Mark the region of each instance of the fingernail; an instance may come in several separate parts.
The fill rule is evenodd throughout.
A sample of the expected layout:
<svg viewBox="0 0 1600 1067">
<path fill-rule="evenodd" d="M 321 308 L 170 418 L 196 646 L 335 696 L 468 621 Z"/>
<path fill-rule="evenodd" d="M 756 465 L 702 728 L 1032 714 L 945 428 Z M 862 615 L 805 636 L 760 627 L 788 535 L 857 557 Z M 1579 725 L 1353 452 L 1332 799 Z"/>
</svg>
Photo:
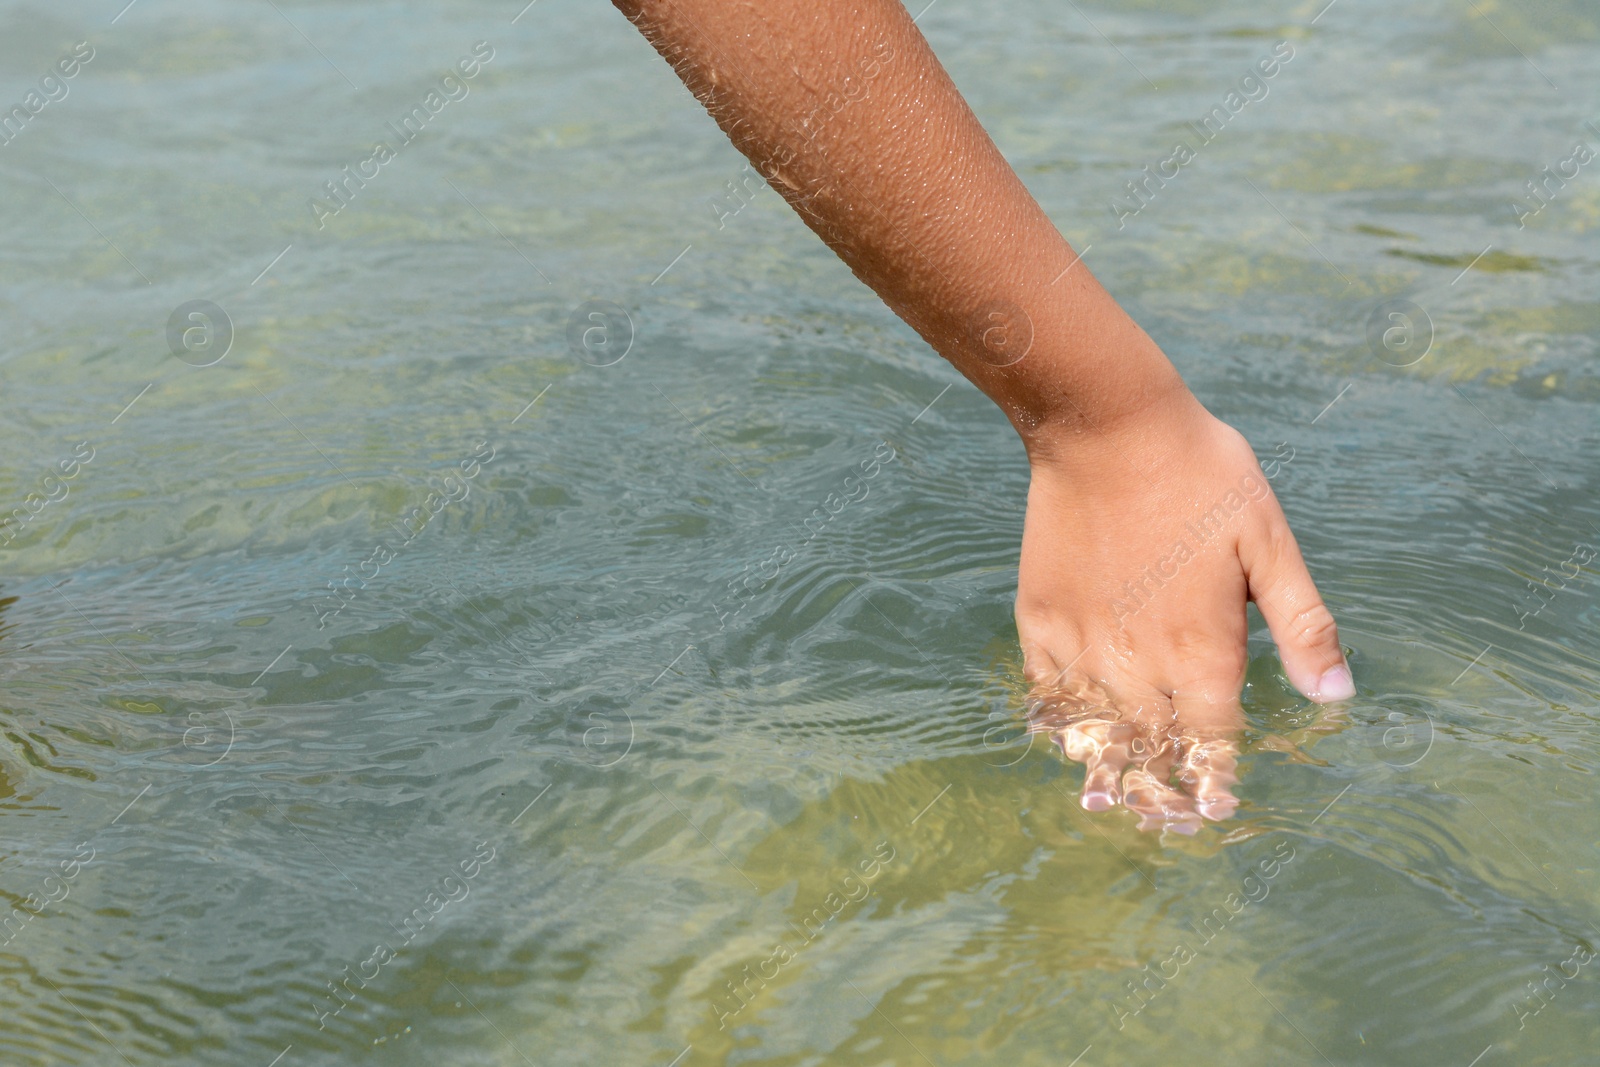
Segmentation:
<svg viewBox="0 0 1600 1067">
<path fill-rule="evenodd" d="M 1319 682 L 1316 697 L 1322 701 L 1333 701 L 1349 699 L 1357 695 L 1350 669 L 1345 663 L 1325 671 Z"/>
</svg>

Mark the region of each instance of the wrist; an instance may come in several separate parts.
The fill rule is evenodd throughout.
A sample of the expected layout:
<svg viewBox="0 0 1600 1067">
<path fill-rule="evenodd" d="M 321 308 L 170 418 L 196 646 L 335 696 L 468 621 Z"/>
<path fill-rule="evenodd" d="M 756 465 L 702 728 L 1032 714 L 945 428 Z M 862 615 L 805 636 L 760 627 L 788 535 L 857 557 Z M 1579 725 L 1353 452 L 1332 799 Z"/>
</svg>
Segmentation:
<svg viewBox="0 0 1600 1067">
<path fill-rule="evenodd" d="M 1218 422 L 1193 394 L 1169 362 L 1149 343 L 1155 357 L 1123 362 L 1116 373 L 1079 390 L 1049 389 L 1040 392 L 1037 405 L 1008 413 L 1034 468 L 1088 469 L 1114 462 L 1122 469 L 1129 461 L 1142 468 L 1157 455 L 1207 436 Z"/>
<path fill-rule="evenodd" d="M 1072 272 L 1077 256 L 1052 230 L 1051 254 L 1017 255 L 1007 265 L 1018 275 L 990 288 L 988 300 L 977 300 L 978 286 L 898 310 L 1005 412 L 1032 457 L 1046 458 L 1082 448 L 1088 439 L 1118 436 L 1174 419 L 1191 423 L 1206 413 L 1155 341 L 1138 325 L 1084 267 Z M 918 321 L 946 316 L 945 324 Z"/>
</svg>

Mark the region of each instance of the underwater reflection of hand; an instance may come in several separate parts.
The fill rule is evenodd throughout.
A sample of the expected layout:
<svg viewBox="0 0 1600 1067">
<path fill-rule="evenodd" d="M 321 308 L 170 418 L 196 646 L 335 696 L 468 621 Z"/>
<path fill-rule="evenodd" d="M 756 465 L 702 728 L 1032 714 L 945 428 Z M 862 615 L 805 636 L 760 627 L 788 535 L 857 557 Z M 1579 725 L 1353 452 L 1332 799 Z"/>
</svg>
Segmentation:
<svg viewBox="0 0 1600 1067">
<path fill-rule="evenodd" d="M 1064 434 L 1055 445 L 1030 447 L 1032 474 L 1019 570 L 1016 616 L 1030 686 L 1030 728 L 1056 739 L 1068 758 L 1086 765 L 1082 806 L 1098 812 L 1120 803 L 1139 815 L 1141 829 L 1169 828 L 1193 834 L 1205 819 L 1224 820 L 1236 810 L 1236 737 L 1243 720 L 1239 702 L 1247 660 L 1245 602 L 1255 601 L 1270 627 L 1289 679 L 1303 694 L 1320 703 L 1348 698 L 1355 691 L 1332 617 L 1316 591 L 1285 517 L 1247 442 L 1185 392 L 1105 432 Z"/>
</svg>

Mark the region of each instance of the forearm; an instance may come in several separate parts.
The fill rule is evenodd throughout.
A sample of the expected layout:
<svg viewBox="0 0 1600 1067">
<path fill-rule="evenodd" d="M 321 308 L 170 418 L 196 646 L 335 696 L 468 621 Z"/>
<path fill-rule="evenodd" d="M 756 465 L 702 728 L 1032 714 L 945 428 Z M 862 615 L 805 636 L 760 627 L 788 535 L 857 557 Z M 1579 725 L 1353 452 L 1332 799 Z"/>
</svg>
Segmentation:
<svg viewBox="0 0 1600 1067">
<path fill-rule="evenodd" d="M 1186 391 L 1164 355 L 1091 276 L 995 147 L 897 0 L 615 0 L 669 62 L 738 148 L 814 230 L 884 302 L 1003 408 L 1032 450 L 1052 450 L 1065 431 L 1100 430 Z"/>
</svg>

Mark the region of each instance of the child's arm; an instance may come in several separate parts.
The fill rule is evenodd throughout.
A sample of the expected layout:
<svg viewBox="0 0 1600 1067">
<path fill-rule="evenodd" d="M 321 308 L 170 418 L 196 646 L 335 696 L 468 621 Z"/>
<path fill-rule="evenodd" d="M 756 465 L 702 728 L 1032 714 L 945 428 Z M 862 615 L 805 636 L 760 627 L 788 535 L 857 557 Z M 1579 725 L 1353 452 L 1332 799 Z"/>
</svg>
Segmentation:
<svg viewBox="0 0 1600 1067">
<path fill-rule="evenodd" d="M 867 285 L 1005 411 L 1025 444 L 1032 470 L 1015 610 L 1029 678 L 1048 699 L 1042 721 L 1058 726 L 1069 755 L 1088 764 L 1083 804 L 1096 811 L 1121 801 L 1145 816 L 1142 824 L 1194 828 L 1198 814 L 1221 819 L 1234 810 L 1232 743 L 1246 658 L 1245 601 L 1255 599 L 1270 624 L 1291 682 L 1312 699 L 1335 700 L 1354 694 L 1332 617 L 1320 600 L 1281 511 L 1244 439 L 1204 410 L 1157 346 L 1093 278 L 999 153 L 897 0 L 615 0 L 767 180 Z M 1118 709 L 1124 722 L 1071 721 L 1106 706 Z M 1166 784 L 1175 766 L 1187 793 Z"/>
</svg>

